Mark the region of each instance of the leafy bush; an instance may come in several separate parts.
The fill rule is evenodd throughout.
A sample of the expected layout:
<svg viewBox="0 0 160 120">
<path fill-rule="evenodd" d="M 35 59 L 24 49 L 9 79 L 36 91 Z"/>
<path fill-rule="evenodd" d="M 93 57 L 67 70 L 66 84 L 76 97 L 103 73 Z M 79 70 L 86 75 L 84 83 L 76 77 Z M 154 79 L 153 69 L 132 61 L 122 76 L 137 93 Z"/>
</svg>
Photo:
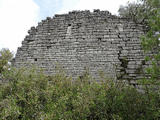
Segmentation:
<svg viewBox="0 0 160 120">
<path fill-rule="evenodd" d="M 114 83 L 110 80 L 104 78 L 103 82 L 98 83 L 94 82 L 91 77 L 87 74 L 82 78 L 75 81 L 68 77 L 63 74 L 58 73 L 52 76 L 47 76 L 41 72 L 37 72 L 36 69 L 31 69 L 31 70 L 24 68 L 18 70 L 13 68 L 9 71 L 4 71 L 3 75 L 5 79 L 9 79 L 10 81 L 0 86 L 0 119 L 4 120 L 31 119 L 46 119 L 50 120 L 63 119 L 70 120 L 68 119 L 87 120 L 107 119 L 116 120 L 124 120 L 147 119 L 158 119 L 159 115 L 158 108 L 160 107 L 159 102 L 159 96 L 155 96 L 155 98 L 151 98 L 152 102 L 148 102 L 148 95 L 138 92 L 135 88 L 118 83 Z"/>
<path fill-rule="evenodd" d="M 10 51 L 9 49 L 1 49 L 0 52 L 0 74 L 3 70 L 4 72 L 4 69 L 8 69 L 9 65 L 8 62 L 12 59 L 13 55 Z"/>
</svg>

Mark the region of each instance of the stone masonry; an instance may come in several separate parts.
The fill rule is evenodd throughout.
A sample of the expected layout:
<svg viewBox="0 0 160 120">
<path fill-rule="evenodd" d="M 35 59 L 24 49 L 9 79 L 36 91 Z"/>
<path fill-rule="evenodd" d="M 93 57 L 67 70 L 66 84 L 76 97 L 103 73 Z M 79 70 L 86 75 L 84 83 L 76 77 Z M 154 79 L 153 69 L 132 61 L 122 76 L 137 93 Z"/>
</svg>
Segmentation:
<svg viewBox="0 0 160 120">
<path fill-rule="evenodd" d="M 144 65 L 144 55 L 141 46 L 140 35 L 144 34 L 143 25 L 137 24 L 126 18 L 122 18 L 112 15 L 107 11 L 94 10 L 93 12 L 87 11 L 73 11 L 68 14 L 56 15 L 52 18 L 49 17 L 45 20 L 39 23 L 37 27 L 33 27 L 28 31 L 29 35 L 27 35 L 22 43 L 22 46 L 18 48 L 16 56 L 13 62 L 14 66 L 17 67 L 25 66 L 29 64 L 33 64 L 43 69 L 46 74 L 55 74 L 57 64 L 61 65 L 66 72 L 66 74 L 74 78 L 83 75 L 87 68 L 90 74 L 97 79 L 99 78 L 99 71 L 103 71 L 106 76 L 111 77 L 117 79 L 138 80 L 141 76 L 139 71 Z"/>
</svg>

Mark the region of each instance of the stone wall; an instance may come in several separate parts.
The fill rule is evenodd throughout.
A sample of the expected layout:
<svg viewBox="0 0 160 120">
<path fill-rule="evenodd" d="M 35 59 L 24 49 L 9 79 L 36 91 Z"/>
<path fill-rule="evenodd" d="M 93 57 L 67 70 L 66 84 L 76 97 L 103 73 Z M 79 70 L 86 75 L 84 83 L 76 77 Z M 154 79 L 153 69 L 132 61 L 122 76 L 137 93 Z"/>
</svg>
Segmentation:
<svg viewBox="0 0 160 120">
<path fill-rule="evenodd" d="M 37 65 L 38 67 L 43 68 L 46 74 L 54 74 L 56 69 L 57 64 L 61 65 L 68 75 L 70 75 L 74 78 L 83 75 L 84 71 L 88 69 L 90 73 L 94 78 L 99 79 L 99 71 L 103 71 L 103 73 L 109 77 L 112 77 L 116 79 L 120 79 L 135 80 L 141 77 L 139 70 L 144 66 L 144 55 L 141 46 L 140 36 L 145 33 L 143 31 L 143 26 L 135 23 L 125 18 L 122 18 L 112 15 L 107 11 L 94 10 L 94 12 L 86 11 L 77 11 L 69 12 L 69 14 L 56 15 L 52 18 L 48 18 L 39 23 L 37 27 L 33 27 L 28 31 L 29 35 L 27 35 L 22 43 L 22 46 L 18 48 L 16 56 L 14 62 L 14 66 L 19 67 L 31 64 Z"/>
</svg>

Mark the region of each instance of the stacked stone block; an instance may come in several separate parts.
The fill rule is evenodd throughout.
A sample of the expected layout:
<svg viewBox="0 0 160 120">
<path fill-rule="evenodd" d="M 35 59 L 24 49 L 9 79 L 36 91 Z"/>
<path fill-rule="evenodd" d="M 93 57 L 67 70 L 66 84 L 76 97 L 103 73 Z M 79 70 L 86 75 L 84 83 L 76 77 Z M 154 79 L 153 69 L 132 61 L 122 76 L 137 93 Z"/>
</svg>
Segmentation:
<svg viewBox="0 0 160 120">
<path fill-rule="evenodd" d="M 103 71 L 106 76 L 111 77 L 115 79 L 132 80 L 136 80 L 142 77 L 141 76 L 139 69 L 143 68 L 144 64 L 144 55 L 141 46 L 140 36 L 144 34 L 143 25 L 137 24 L 126 18 L 122 18 L 112 15 L 107 11 L 94 10 L 94 12 L 86 11 L 77 11 L 69 12 L 69 14 L 56 15 L 52 18 L 48 18 L 39 23 L 37 27 L 33 27 L 28 31 L 29 35 L 27 35 L 22 43 L 22 46 L 18 48 L 16 56 L 14 62 L 13 61 L 14 66 L 19 67 L 25 66 L 29 64 L 33 64 L 43 69 L 46 74 L 55 74 L 57 63 L 65 70 L 67 75 L 75 78 L 79 76 L 82 76 L 86 69 L 88 69 L 90 73 L 94 78 L 98 80 L 100 78 L 99 71 Z"/>
</svg>

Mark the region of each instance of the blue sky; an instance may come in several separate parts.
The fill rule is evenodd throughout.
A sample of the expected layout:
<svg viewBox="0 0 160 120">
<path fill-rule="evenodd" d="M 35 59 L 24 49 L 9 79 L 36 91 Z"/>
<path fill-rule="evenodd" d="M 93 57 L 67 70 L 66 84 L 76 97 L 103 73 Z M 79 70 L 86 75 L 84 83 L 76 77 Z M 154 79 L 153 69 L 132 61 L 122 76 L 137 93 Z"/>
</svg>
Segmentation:
<svg viewBox="0 0 160 120">
<path fill-rule="evenodd" d="M 61 9 L 62 3 L 63 0 L 34 0 L 34 2 L 38 5 L 40 9 L 39 10 L 39 19 L 45 19 L 46 16 L 51 16 L 55 14 L 55 13 Z"/>
<path fill-rule="evenodd" d="M 79 3 L 80 0 L 33 0 L 39 7 L 39 19 L 44 19 L 48 16 L 52 16 L 57 13 L 63 13 L 62 11 L 66 12 L 65 11 L 73 10 L 75 6 Z"/>
<path fill-rule="evenodd" d="M 27 34 L 27 31 L 33 26 L 37 26 L 37 23 L 49 16 L 52 17 L 56 14 L 58 13 L 59 14 L 66 13 L 73 10 L 90 10 L 92 11 L 93 9 L 108 10 L 113 14 L 117 14 L 118 9 L 120 5 L 124 5 L 126 4 L 128 0 L 0 0 L 0 13 L 1 17 L 0 22 L 0 49 L 4 48 L 8 48 L 15 53 L 16 53 L 17 48 L 21 46 L 21 43 Z M 133 0 L 129 0 L 130 2 L 135 1 Z"/>
</svg>

